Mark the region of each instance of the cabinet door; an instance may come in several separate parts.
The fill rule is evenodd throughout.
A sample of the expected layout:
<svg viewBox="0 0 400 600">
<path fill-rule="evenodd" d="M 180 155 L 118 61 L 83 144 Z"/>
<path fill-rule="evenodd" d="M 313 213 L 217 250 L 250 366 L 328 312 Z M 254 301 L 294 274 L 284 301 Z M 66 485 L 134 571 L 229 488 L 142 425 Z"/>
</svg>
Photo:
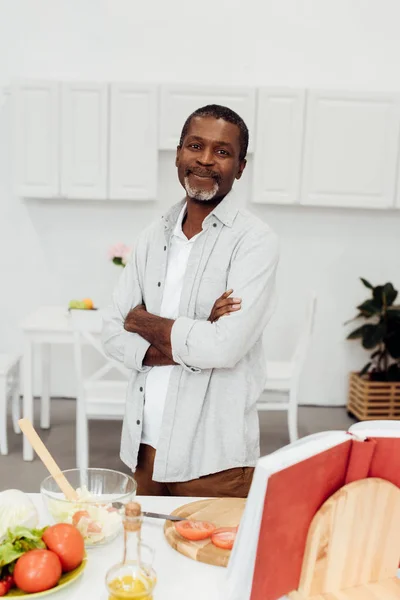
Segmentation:
<svg viewBox="0 0 400 600">
<path fill-rule="evenodd" d="M 162 86 L 161 91 L 160 122 L 160 148 L 164 150 L 175 150 L 178 145 L 182 128 L 187 117 L 196 109 L 209 104 L 219 104 L 231 108 L 245 121 L 250 133 L 249 152 L 253 152 L 253 144 L 255 113 L 255 88 L 221 86 L 196 86 L 187 84 L 171 84 Z"/>
<path fill-rule="evenodd" d="M 14 141 L 14 174 L 16 193 L 22 197 L 53 198 L 59 196 L 59 147 L 60 137 L 59 114 L 59 85 L 54 82 L 26 81 L 13 85 L 12 89 L 14 121 L 13 133 Z"/>
<path fill-rule="evenodd" d="M 61 187 L 62 195 L 67 198 L 88 199 L 107 199 L 107 156 L 108 134 L 108 84 L 76 83 L 67 83 L 63 85 L 62 100 L 62 130 Z"/>
<path fill-rule="evenodd" d="M 158 169 L 158 99 L 156 86 L 133 84 L 116 84 L 111 85 L 110 157 L 109 170 L 109 195 L 110 199 L 133 200 L 139 200 L 156 199 Z"/>
<path fill-rule="evenodd" d="M 310 91 L 308 94 L 303 181 L 301 203 L 311 205 L 370 208 L 389 208 L 394 206 L 394 201 L 399 128 L 399 103 L 397 95 L 324 91 Z"/>
<path fill-rule="evenodd" d="M 258 203 L 290 204 L 299 203 L 300 180 L 304 120 L 305 90 L 296 90 L 269 88 L 259 90 L 256 123 L 256 131 L 254 165 L 254 181 L 252 197 L 252 201 Z"/>
</svg>

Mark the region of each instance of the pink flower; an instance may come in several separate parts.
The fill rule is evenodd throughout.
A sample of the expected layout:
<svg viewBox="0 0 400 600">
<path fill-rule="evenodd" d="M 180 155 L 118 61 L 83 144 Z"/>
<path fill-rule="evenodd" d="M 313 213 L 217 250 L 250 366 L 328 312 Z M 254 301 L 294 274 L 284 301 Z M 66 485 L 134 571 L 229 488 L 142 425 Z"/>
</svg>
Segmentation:
<svg viewBox="0 0 400 600">
<path fill-rule="evenodd" d="M 108 252 L 108 256 L 110 260 L 112 260 L 115 264 L 119 264 L 125 266 L 128 261 L 132 251 L 132 248 L 120 242 L 116 244 L 109 248 Z"/>
</svg>

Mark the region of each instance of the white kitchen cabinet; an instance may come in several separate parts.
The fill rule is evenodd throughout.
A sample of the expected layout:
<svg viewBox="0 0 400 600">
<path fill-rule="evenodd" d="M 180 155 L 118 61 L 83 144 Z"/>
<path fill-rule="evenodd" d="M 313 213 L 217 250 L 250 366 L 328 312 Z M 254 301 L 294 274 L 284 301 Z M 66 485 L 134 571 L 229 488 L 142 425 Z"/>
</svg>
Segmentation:
<svg viewBox="0 0 400 600">
<path fill-rule="evenodd" d="M 299 202 L 299 187 L 300 183 L 305 101 L 305 91 L 280 88 L 264 88 L 259 90 L 255 132 L 255 144 L 252 201 L 256 203 L 294 204 Z"/>
<path fill-rule="evenodd" d="M 108 84 L 82 83 L 63 83 L 62 88 L 62 106 L 61 113 L 62 117 L 61 186 L 61 193 L 64 198 L 89 199 L 107 199 L 108 175 Z"/>
<path fill-rule="evenodd" d="M 219 104 L 230 108 L 239 114 L 245 122 L 250 132 L 249 152 L 253 151 L 254 145 L 253 141 L 255 118 L 255 88 L 223 86 L 199 86 L 187 84 L 166 84 L 161 87 L 160 123 L 159 147 L 163 150 L 175 150 L 179 142 L 182 128 L 188 116 L 197 109 L 208 104 Z"/>
<path fill-rule="evenodd" d="M 109 179 L 109 199 L 114 200 L 147 200 L 156 198 L 158 170 L 158 91 L 156 86 L 127 83 L 120 84 L 116 83 L 111 85 L 110 136 Z"/>
<path fill-rule="evenodd" d="M 399 132 L 399 101 L 396 95 L 316 90 L 308 91 L 303 176 L 301 202 L 307 205 L 367 208 L 393 208 L 394 204 Z"/>
<path fill-rule="evenodd" d="M 13 107 L 14 157 L 14 175 L 16 194 L 22 197 L 47 198 L 56 197 L 59 193 L 59 164 L 60 138 L 59 115 L 59 86 L 56 82 L 40 81 L 21 81 L 12 86 Z"/>
</svg>

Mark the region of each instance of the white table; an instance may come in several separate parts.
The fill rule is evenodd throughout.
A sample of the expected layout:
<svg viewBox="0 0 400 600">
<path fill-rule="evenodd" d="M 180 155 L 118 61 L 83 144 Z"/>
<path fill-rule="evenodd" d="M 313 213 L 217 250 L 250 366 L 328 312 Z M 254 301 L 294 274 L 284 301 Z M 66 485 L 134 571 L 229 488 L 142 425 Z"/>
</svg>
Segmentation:
<svg viewBox="0 0 400 600">
<path fill-rule="evenodd" d="M 180 554 L 169 546 L 164 536 L 163 529 L 165 521 L 160 519 L 144 519 L 143 530 L 143 542 L 151 546 L 155 551 L 154 567 L 157 574 L 157 583 L 154 594 L 154 600 L 224 600 L 223 588 L 226 569 L 222 567 L 217 567 L 194 561 Z M 117 539 L 103 547 L 88 550 L 88 562 L 83 574 L 72 584 L 64 590 L 61 590 L 48 597 L 56 600 L 108 600 L 108 594 L 105 585 L 105 574 L 110 567 L 122 559 L 122 535 Z M 173 509 L 199 498 L 166 497 L 138 497 L 137 500 L 145 510 L 170 514 Z M 39 511 L 41 526 L 53 523 L 42 503 L 41 494 L 29 494 Z"/>
<path fill-rule="evenodd" d="M 23 335 L 23 364 L 22 368 L 23 374 L 23 416 L 33 422 L 33 356 L 34 350 L 41 364 L 41 374 L 42 382 L 40 428 L 47 429 L 50 425 L 50 344 L 73 344 L 73 335 L 69 325 L 68 312 L 67 307 L 53 306 L 45 306 L 27 316 L 21 324 Z M 34 456 L 32 447 L 24 436 L 23 441 L 23 460 L 32 461 Z"/>
</svg>

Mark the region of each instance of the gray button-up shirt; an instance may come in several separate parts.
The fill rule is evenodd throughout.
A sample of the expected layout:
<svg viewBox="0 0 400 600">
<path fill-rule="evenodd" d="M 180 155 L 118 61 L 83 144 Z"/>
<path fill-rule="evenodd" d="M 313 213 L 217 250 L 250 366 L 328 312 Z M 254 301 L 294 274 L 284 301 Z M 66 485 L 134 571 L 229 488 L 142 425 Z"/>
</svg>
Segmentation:
<svg viewBox="0 0 400 600">
<path fill-rule="evenodd" d="M 178 317 L 172 327 L 171 342 L 175 365 L 170 379 L 155 460 L 153 479 L 162 482 L 186 481 L 234 467 L 254 466 L 259 456 L 259 425 L 256 403 L 262 391 L 266 376 L 262 340 L 263 331 L 272 314 L 275 303 L 275 274 L 278 261 L 278 238 L 265 223 L 247 211 L 238 207 L 234 193 L 230 192 L 203 222 L 203 234 L 194 242 L 185 276 Z M 145 230 L 139 237 L 131 259 L 125 268 L 113 296 L 113 306 L 104 313 L 103 345 L 107 355 L 124 363 L 132 372 L 127 391 L 127 401 L 121 441 L 121 459 L 134 471 L 136 467 L 141 435 L 146 373 L 150 368 L 142 365 L 149 343 L 138 335 L 124 330 L 124 320 L 129 310 L 143 302 L 150 313 L 159 315 L 171 236 L 184 201 L 171 208 L 167 215 Z M 242 309 L 212 323 L 207 320 L 216 299 L 232 287 L 234 297 L 242 298 Z"/>
</svg>

